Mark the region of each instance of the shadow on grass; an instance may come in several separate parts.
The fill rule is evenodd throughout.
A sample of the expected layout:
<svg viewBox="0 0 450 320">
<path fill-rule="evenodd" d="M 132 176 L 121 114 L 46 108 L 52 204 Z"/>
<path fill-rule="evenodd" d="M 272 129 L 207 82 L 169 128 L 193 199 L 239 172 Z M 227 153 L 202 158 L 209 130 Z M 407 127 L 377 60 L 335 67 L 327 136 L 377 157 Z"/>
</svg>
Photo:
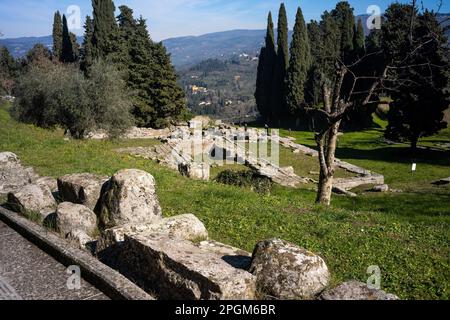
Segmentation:
<svg viewBox="0 0 450 320">
<path fill-rule="evenodd" d="M 335 202 L 338 207 L 351 210 L 362 211 L 369 211 L 408 218 L 409 222 L 411 218 L 413 218 L 445 216 L 450 216 L 450 194 L 434 192 L 413 192 L 413 193 L 382 195 L 368 195 L 356 198 L 341 198 Z"/>
<path fill-rule="evenodd" d="M 388 147 L 365 150 L 341 147 L 337 151 L 337 157 L 346 159 L 367 160 L 391 162 L 404 163 L 409 163 L 413 161 L 426 163 L 431 165 L 450 166 L 450 151 L 424 150 L 420 149 L 413 153 L 409 147 L 396 147 Z"/>
</svg>

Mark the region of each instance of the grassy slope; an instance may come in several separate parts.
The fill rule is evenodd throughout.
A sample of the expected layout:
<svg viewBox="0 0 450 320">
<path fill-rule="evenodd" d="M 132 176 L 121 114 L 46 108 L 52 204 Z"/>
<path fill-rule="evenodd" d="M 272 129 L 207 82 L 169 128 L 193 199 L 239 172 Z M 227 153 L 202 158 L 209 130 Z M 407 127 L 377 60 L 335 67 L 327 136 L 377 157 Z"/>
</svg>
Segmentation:
<svg viewBox="0 0 450 320">
<path fill-rule="evenodd" d="M 365 281 L 368 276 L 365 272 L 370 265 L 379 265 L 382 271 L 382 288 L 407 299 L 450 299 L 448 287 L 450 278 L 449 263 L 450 222 L 448 211 L 450 206 L 449 189 L 437 187 L 426 193 L 385 196 L 364 195 L 355 200 L 336 197 L 332 208 L 324 208 L 313 204 L 315 192 L 276 187 L 271 196 L 261 196 L 251 191 L 235 187 L 189 180 L 152 162 L 115 153 L 113 148 L 156 143 L 152 141 L 64 141 L 61 131 L 53 132 L 17 123 L 11 119 L 5 109 L 0 109 L 0 151 L 16 152 L 26 165 L 33 165 L 41 175 L 57 176 L 75 172 L 90 172 L 110 175 L 122 168 L 140 168 L 154 175 L 158 185 L 158 192 L 165 216 L 170 216 L 183 213 L 194 213 L 206 224 L 212 238 L 236 246 L 251 250 L 256 242 L 265 238 L 280 237 L 298 244 L 323 256 L 331 270 L 334 283 L 355 278 Z M 342 147 L 353 150 L 355 155 L 359 149 L 365 157 L 355 157 L 355 163 L 366 166 L 387 175 L 388 182 L 394 182 L 389 173 L 401 177 L 407 174 L 395 171 L 406 168 L 407 163 L 393 164 L 390 159 L 367 160 L 368 156 L 376 156 L 376 152 L 368 152 L 379 145 L 372 142 L 377 133 L 367 132 L 354 137 L 345 136 Z M 439 171 L 420 178 L 428 182 L 431 178 L 448 176 L 448 154 L 442 154 L 441 166 L 427 166 Z M 383 153 L 401 156 L 401 151 L 393 147 L 382 146 Z M 402 178 L 397 184 L 412 184 L 413 178 Z M 298 133 L 301 142 L 311 142 L 306 134 Z M 349 142 L 355 137 L 354 146 Z M 347 149 L 348 159 L 352 159 Z"/>
</svg>

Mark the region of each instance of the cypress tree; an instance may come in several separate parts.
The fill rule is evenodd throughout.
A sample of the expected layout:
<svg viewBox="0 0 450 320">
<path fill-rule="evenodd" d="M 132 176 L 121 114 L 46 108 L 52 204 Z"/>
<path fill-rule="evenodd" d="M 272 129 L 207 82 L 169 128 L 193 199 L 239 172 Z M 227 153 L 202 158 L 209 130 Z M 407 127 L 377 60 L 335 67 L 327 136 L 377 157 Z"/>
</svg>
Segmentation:
<svg viewBox="0 0 450 320">
<path fill-rule="evenodd" d="M 69 32 L 67 22 L 65 15 L 63 15 L 63 31 L 62 44 L 62 48 L 61 61 L 65 63 L 71 63 L 75 61 L 75 58 L 73 44 L 73 40 Z"/>
<path fill-rule="evenodd" d="M 62 20 L 61 15 L 59 11 L 57 11 L 54 16 L 53 31 L 52 35 L 53 37 L 53 56 L 57 61 L 61 60 L 62 52 L 62 39 L 63 35 L 62 24 Z"/>
<path fill-rule="evenodd" d="M 280 7 L 278 19 L 278 24 L 277 51 L 274 75 L 271 108 L 271 112 L 274 118 L 273 120 L 280 120 L 283 116 L 287 114 L 285 104 L 284 93 L 286 73 L 288 65 L 289 56 L 288 37 L 288 26 L 286 10 L 283 2 Z"/>
<path fill-rule="evenodd" d="M 183 90 L 178 86 L 176 73 L 166 49 L 162 43 L 153 44 L 153 57 L 155 62 L 153 65 L 153 76 L 151 86 L 152 99 L 157 111 L 157 118 L 154 124 L 157 127 L 163 127 L 169 125 L 171 121 L 178 119 L 185 110 L 185 95 Z"/>
<path fill-rule="evenodd" d="M 0 72 L 10 77 L 15 77 L 17 69 L 18 66 L 17 66 L 16 62 L 13 57 L 10 53 L 6 46 L 2 46 L 1 48 L 0 46 Z"/>
<path fill-rule="evenodd" d="M 78 61 L 80 57 L 80 46 L 78 42 L 77 37 L 75 34 L 70 32 L 70 37 L 72 45 L 73 51 L 73 53 L 74 61 Z"/>
<path fill-rule="evenodd" d="M 285 90 L 286 94 L 286 105 L 291 115 L 298 115 L 301 105 L 303 105 L 305 101 L 305 86 L 309 69 L 311 64 L 311 54 L 308 33 L 301 8 L 298 8 L 294 30 L 293 38 L 290 50 L 290 60 L 286 78 L 286 86 Z"/>
<path fill-rule="evenodd" d="M 337 22 L 339 26 L 340 36 L 340 55 L 342 60 L 346 63 L 352 59 L 354 55 L 354 46 L 353 46 L 355 26 L 355 18 L 353 12 L 353 10 L 347 1 L 342 1 L 337 4 L 335 9 L 330 13 Z"/>
<path fill-rule="evenodd" d="M 84 27 L 85 31 L 84 35 L 84 39 L 82 47 L 81 61 L 80 66 L 81 69 L 87 77 L 90 77 L 90 71 L 92 66 L 94 62 L 94 57 L 92 41 L 93 33 L 93 22 L 89 15 L 88 17 L 87 15 Z"/>
<path fill-rule="evenodd" d="M 117 25 L 115 17 L 115 6 L 112 0 L 92 0 L 93 7 L 94 29 L 92 40 L 94 51 L 94 57 L 99 58 L 107 58 L 111 53 L 115 52 L 115 42 L 117 39 Z"/>
<path fill-rule="evenodd" d="M 308 78 L 305 93 L 305 102 L 310 105 L 315 106 L 319 104 L 321 95 L 320 88 L 321 72 L 318 64 L 320 59 L 320 55 L 322 51 L 322 37 L 320 25 L 317 21 L 313 20 L 307 25 L 308 31 L 308 36 L 310 45 L 311 57 L 311 67 L 308 73 Z"/>
<path fill-rule="evenodd" d="M 364 54 L 366 49 L 365 46 L 365 36 L 364 31 L 363 24 L 361 19 L 358 19 L 358 24 L 357 22 L 356 28 L 354 32 L 354 37 L 353 44 L 356 57 L 362 57 Z"/>
<path fill-rule="evenodd" d="M 257 77 L 257 81 L 255 95 L 256 102 L 258 110 L 265 120 L 270 116 L 270 102 L 274 69 L 276 54 L 274 32 L 274 26 L 271 12 L 269 12 L 266 36 L 265 41 L 265 47 L 261 48 L 259 59 Z"/>
<path fill-rule="evenodd" d="M 178 85 L 175 70 L 171 63 L 169 54 L 167 54 L 165 47 L 160 43 L 156 44 L 152 42 L 147 30 L 146 22 L 142 17 L 138 21 L 131 24 L 127 23 L 121 24 L 121 18 L 118 23 L 135 30 L 130 33 L 129 50 L 130 63 L 128 69 L 128 86 L 133 93 L 133 113 L 139 126 L 154 127 L 163 127 L 178 119 L 185 110 L 185 98 L 183 90 Z"/>
</svg>

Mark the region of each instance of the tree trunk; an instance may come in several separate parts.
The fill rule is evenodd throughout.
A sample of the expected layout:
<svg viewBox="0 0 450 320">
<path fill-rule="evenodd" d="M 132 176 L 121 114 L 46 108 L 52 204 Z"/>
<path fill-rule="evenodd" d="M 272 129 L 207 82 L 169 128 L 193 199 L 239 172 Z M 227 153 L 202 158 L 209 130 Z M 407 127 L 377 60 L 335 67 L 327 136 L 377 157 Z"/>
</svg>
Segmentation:
<svg viewBox="0 0 450 320">
<path fill-rule="evenodd" d="M 416 153 L 417 151 L 418 137 L 413 137 L 411 141 L 411 149 L 412 153 Z"/>
<path fill-rule="evenodd" d="M 320 173 L 317 197 L 316 201 L 318 204 L 322 204 L 328 206 L 331 204 L 331 200 L 334 176 L 334 164 L 337 141 L 340 121 L 332 126 L 328 132 L 318 143 L 319 148 L 320 168 Z"/>
<path fill-rule="evenodd" d="M 333 183 L 333 176 L 326 175 L 321 172 L 319 182 L 316 203 L 321 204 L 328 206 L 331 204 L 331 200 Z"/>
</svg>

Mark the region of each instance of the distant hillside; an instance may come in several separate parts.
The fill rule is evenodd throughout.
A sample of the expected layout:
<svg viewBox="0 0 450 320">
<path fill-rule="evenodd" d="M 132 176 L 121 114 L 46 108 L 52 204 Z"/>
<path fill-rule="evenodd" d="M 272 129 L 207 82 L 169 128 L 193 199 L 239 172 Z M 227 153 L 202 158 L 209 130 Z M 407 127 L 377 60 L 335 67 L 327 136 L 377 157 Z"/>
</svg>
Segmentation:
<svg viewBox="0 0 450 320">
<path fill-rule="evenodd" d="M 217 59 L 208 59 L 182 71 L 179 74 L 179 83 L 185 90 L 188 102 L 188 107 L 193 113 L 203 115 L 208 115 L 214 118 L 219 118 L 231 122 L 248 122 L 255 119 L 258 114 L 254 97 L 258 57 L 245 54 L 242 54 L 229 60 L 224 61 Z"/>
<path fill-rule="evenodd" d="M 183 68 L 187 68 L 207 59 L 215 59 L 228 60 L 237 55 L 244 53 L 251 55 L 257 55 L 262 45 L 264 44 L 265 30 L 233 30 L 208 34 L 200 36 L 194 36 L 174 38 L 162 41 L 172 56 L 173 63 L 178 69 Z M 44 37 L 31 37 L 12 39 L 0 39 L 0 45 L 6 45 L 15 57 L 21 57 L 37 43 L 41 43 L 50 48 L 52 47 L 52 36 Z M 439 14 L 439 20 L 444 21 L 450 18 L 450 13 L 445 14 Z M 356 19 L 362 18 L 364 27 L 369 15 L 360 15 Z M 450 26 L 450 20 L 447 20 L 442 26 Z M 77 41 L 82 42 L 82 38 L 80 36 Z M 450 28 L 447 32 L 450 39 Z M 368 35 L 369 30 L 365 29 Z"/>
<path fill-rule="evenodd" d="M 15 58 L 19 58 L 25 56 L 28 51 L 33 48 L 34 45 L 40 43 L 47 47 L 47 48 L 52 49 L 53 45 L 53 40 L 52 36 L 46 36 L 42 37 L 26 37 L 6 39 L 0 39 L 0 45 L 7 47 L 11 53 Z M 83 41 L 83 37 L 78 37 L 77 41 L 81 44 Z"/>
</svg>

